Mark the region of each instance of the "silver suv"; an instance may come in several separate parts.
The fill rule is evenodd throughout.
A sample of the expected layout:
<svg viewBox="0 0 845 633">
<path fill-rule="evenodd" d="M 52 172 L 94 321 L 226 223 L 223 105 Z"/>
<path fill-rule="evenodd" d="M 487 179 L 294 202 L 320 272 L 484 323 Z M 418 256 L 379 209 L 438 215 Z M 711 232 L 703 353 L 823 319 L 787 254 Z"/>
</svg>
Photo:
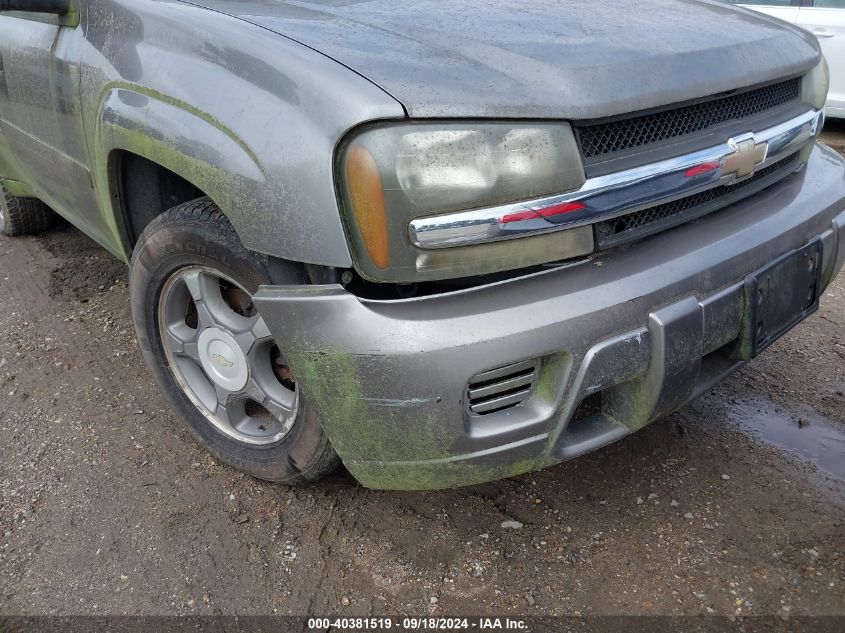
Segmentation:
<svg viewBox="0 0 845 633">
<path fill-rule="evenodd" d="M 830 77 L 815 37 L 793 26 L 712 0 L 559 1 L 274 2 L 215 0 L 0 0 L 0 226 L 8 236 L 44 229 L 56 211 L 129 264 L 132 311 L 140 347 L 164 395 L 198 441 L 224 462 L 261 478 L 288 483 L 314 480 L 341 461 L 362 484 L 376 488 L 437 488 L 476 483 L 545 467 L 619 440 L 703 393 L 818 308 L 819 296 L 845 262 L 845 169 L 842 158 L 817 142 Z"/>
</svg>

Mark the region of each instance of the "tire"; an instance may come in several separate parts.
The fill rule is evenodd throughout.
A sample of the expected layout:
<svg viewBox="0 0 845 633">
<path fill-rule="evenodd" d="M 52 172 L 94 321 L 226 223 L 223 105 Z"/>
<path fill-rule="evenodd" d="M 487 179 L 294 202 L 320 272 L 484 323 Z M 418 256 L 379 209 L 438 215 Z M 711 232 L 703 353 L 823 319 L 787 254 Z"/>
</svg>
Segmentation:
<svg viewBox="0 0 845 633">
<path fill-rule="evenodd" d="M 0 233 L 12 237 L 37 234 L 43 232 L 52 226 L 55 221 L 55 214 L 47 205 L 35 198 L 16 197 L 10 194 L 2 183 L 0 183 Z"/>
<path fill-rule="evenodd" d="M 237 469 L 264 480 L 289 484 L 311 482 L 334 470 L 340 462 L 319 422 L 279 355 L 271 336 L 252 306 L 250 296 L 263 283 L 305 283 L 304 271 L 296 265 L 270 258 L 244 249 L 230 223 L 210 199 L 202 198 L 171 208 L 146 226 L 133 253 L 130 270 L 130 296 L 134 325 L 143 355 L 160 389 L 184 426 L 213 456 Z M 244 345 L 233 337 L 254 339 Z M 244 370 L 248 379 L 241 392 L 236 389 L 244 382 Z"/>
</svg>

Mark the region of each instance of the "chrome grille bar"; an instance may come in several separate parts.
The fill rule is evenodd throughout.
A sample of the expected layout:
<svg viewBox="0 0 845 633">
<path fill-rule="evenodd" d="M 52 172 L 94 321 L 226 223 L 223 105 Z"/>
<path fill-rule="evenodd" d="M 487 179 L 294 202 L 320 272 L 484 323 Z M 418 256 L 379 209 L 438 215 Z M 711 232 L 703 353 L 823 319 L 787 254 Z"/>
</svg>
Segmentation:
<svg viewBox="0 0 845 633">
<path fill-rule="evenodd" d="M 735 137 L 720 145 L 656 163 L 589 179 L 576 191 L 524 202 L 416 219 L 409 224 L 409 235 L 412 243 L 423 249 L 436 249 L 492 242 L 562 230 L 593 223 L 675 200 L 716 187 L 740 181 L 797 151 L 816 138 L 822 128 L 824 117 L 821 111 L 811 110 L 794 118 L 764 130 Z"/>
</svg>

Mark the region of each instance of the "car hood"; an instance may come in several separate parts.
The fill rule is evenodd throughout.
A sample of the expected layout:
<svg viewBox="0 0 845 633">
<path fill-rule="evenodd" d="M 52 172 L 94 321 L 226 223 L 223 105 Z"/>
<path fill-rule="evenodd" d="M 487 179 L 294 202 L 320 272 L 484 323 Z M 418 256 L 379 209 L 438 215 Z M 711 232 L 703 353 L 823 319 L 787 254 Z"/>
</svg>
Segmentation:
<svg viewBox="0 0 845 633">
<path fill-rule="evenodd" d="M 816 40 L 811 35 L 773 19 L 717 2 L 704 0 L 413 0 L 312 0 L 192 0 L 198 4 L 229 14 L 300 42 L 327 55 L 375 83 L 398 100 L 412 117 L 594 118 L 629 112 L 719 93 L 800 73 L 815 65 L 820 55 Z"/>
</svg>

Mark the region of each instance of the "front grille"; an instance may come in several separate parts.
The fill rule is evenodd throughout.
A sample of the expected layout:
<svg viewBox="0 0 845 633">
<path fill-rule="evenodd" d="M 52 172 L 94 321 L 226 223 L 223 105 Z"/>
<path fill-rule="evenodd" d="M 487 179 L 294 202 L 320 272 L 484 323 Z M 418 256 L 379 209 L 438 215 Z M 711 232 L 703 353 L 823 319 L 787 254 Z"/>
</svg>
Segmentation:
<svg viewBox="0 0 845 633">
<path fill-rule="evenodd" d="M 644 115 L 635 116 L 619 120 L 587 125 L 575 125 L 574 129 L 584 158 L 589 159 L 655 143 L 702 131 L 720 124 L 753 116 L 783 106 L 800 98 L 802 90 L 802 79 L 799 77 L 741 93 L 694 104 Z"/>
<path fill-rule="evenodd" d="M 537 361 L 530 360 L 517 363 L 481 373 L 470 379 L 467 389 L 467 399 L 470 411 L 477 415 L 486 415 L 518 406 L 527 400 L 534 388 L 537 371 Z"/>
<path fill-rule="evenodd" d="M 750 178 L 738 183 L 717 187 L 670 202 L 595 224 L 596 239 L 599 249 L 605 249 L 655 233 L 692 220 L 736 202 L 761 190 L 794 171 L 798 164 L 799 154 L 797 152 L 759 171 Z"/>
</svg>

